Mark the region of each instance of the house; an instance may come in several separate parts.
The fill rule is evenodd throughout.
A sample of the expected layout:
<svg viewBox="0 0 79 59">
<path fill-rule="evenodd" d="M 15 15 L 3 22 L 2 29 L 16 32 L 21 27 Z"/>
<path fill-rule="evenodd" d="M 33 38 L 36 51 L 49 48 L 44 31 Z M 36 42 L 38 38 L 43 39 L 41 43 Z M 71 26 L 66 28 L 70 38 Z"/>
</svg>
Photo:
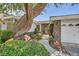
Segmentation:
<svg viewBox="0 0 79 59">
<path fill-rule="evenodd" d="M 0 14 L 0 30 L 12 30 L 14 27 L 13 26 L 15 22 L 16 21 L 21 17 L 12 16 L 5 14 Z"/>
<path fill-rule="evenodd" d="M 36 23 L 38 28 L 39 26 L 40 29 L 40 33 L 44 35 L 48 35 L 48 31 L 49 21 L 45 20 L 47 21 L 37 21 Z"/>
<path fill-rule="evenodd" d="M 48 35 L 48 31 L 49 21 L 47 20 L 43 21 L 33 21 L 33 23 L 30 30 L 27 32 L 33 32 L 37 26 L 40 30 L 40 33 L 44 35 Z"/>
<path fill-rule="evenodd" d="M 29 31 L 27 32 L 34 32 L 36 27 L 37 27 L 37 25 L 35 21 L 33 21 L 32 25 Z"/>
<path fill-rule="evenodd" d="M 53 30 L 53 34 L 55 38 L 53 39 L 58 39 L 62 41 L 60 42 L 73 43 L 79 44 L 79 14 L 73 14 L 71 15 L 57 16 L 52 16 L 51 15 L 50 20 L 53 24 L 53 25 L 52 28 L 53 26 L 52 32 Z"/>
</svg>

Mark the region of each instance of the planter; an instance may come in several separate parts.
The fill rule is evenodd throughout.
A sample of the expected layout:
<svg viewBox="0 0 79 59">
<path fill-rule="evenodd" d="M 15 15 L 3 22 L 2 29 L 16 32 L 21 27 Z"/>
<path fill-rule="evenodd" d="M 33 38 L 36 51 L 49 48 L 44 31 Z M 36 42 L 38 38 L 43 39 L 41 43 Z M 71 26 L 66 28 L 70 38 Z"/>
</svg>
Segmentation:
<svg viewBox="0 0 79 59">
<path fill-rule="evenodd" d="M 49 42 L 50 46 L 54 48 L 59 51 L 64 52 L 65 51 L 62 47 L 60 40 L 50 40 Z"/>
</svg>

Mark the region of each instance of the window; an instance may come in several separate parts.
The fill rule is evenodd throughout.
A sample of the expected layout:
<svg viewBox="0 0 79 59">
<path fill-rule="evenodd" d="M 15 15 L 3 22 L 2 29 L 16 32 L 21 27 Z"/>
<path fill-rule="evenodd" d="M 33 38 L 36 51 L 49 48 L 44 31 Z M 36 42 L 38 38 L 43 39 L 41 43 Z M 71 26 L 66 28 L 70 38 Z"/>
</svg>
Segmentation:
<svg viewBox="0 0 79 59">
<path fill-rule="evenodd" d="M 73 24 L 69 24 L 68 26 L 73 26 Z"/>
<path fill-rule="evenodd" d="M 74 25 L 77 26 L 79 26 L 79 24 Z"/>
<path fill-rule="evenodd" d="M 64 26 L 66 26 L 66 24 L 61 25 Z"/>
</svg>

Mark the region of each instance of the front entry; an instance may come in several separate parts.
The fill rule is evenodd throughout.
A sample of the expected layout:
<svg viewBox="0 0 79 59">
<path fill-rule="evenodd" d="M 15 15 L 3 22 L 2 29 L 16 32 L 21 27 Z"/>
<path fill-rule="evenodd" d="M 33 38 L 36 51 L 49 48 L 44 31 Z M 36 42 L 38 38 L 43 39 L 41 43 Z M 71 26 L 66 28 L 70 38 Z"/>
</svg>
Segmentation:
<svg viewBox="0 0 79 59">
<path fill-rule="evenodd" d="M 47 35 L 48 33 L 48 24 L 41 24 L 41 28 L 42 34 L 43 34 Z"/>
</svg>

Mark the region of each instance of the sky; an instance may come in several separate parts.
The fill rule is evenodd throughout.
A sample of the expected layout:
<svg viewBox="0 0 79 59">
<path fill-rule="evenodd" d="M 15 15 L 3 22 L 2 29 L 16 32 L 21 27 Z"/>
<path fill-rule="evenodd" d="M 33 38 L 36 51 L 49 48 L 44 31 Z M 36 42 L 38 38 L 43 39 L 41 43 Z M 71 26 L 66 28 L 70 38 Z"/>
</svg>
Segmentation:
<svg viewBox="0 0 79 59">
<path fill-rule="evenodd" d="M 55 16 L 68 15 L 75 14 L 79 14 L 79 4 L 75 4 L 74 6 L 70 6 L 72 5 L 68 3 L 69 4 L 65 4 L 63 5 L 58 7 L 58 8 L 53 5 L 54 4 L 49 4 L 49 6 L 46 6 L 40 15 L 35 18 L 33 19 L 37 21 L 42 21 L 49 20 L 50 16 Z"/>
</svg>

